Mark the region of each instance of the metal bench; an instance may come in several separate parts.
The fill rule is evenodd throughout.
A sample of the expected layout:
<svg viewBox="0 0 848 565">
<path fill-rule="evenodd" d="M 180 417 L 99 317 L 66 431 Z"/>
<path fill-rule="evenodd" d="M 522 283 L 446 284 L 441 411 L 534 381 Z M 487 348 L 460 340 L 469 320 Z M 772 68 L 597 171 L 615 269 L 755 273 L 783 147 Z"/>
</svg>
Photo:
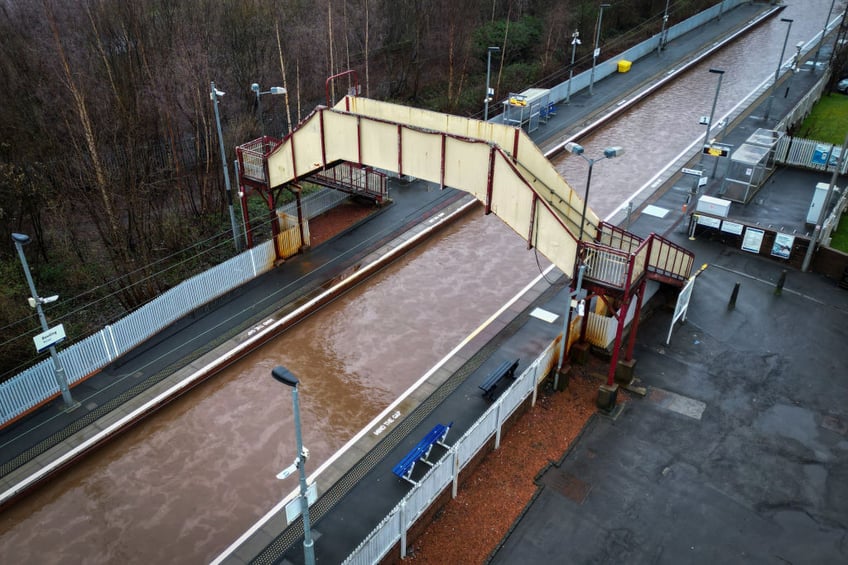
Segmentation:
<svg viewBox="0 0 848 565">
<path fill-rule="evenodd" d="M 417 486 L 417 481 L 412 480 L 411 476 L 416 463 L 420 461 L 432 467 L 434 463 L 428 460 L 432 447 L 437 444 L 445 448 L 450 448 L 444 443 L 452 422 L 447 425 L 437 424 L 393 469 L 393 473 L 397 476 Z"/>
<path fill-rule="evenodd" d="M 490 373 L 484 381 L 478 387 L 485 392 L 483 396 L 490 400 L 492 399 L 500 381 L 505 377 L 514 378 L 519 362 L 519 358 L 512 362 L 508 361 L 504 361 L 500 366 Z"/>
</svg>

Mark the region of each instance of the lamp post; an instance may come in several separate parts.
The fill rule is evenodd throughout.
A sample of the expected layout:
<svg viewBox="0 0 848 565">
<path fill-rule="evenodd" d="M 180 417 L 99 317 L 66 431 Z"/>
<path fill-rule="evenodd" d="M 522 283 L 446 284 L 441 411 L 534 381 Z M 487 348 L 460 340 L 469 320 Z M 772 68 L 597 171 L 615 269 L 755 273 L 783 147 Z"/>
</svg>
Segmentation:
<svg viewBox="0 0 848 565">
<path fill-rule="evenodd" d="M 570 340 L 570 336 L 571 322 L 573 318 L 573 309 L 571 303 L 576 298 L 580 301 L 577 306 L 578 316 L 582 318 L 585 314 L 584 309 L 585 309 L 584 292 L 582 288 L 583 277 L 587 267 L 584 263 L 581 263 L 578 268 L 577 284 L 574 290 L 570 291 L 567 308 L 567 315 L 563 317 L 563 327 L 558 362 L 554 382 L 554 389 L 559 391 L 559 379 L 562 372 L 562 367 L 566 351 L 567 344 Z"/>
<path fill-rule="evenodd" d="M 490 87 L 491 63 L 491 57 L 493 52 L 499 52 L 500 48 L 496 46 L 491 46 L 487 48 L 487 64 L 486 87 L 486 95 L 484 99 L 484 121 L 488 121 L 488 113 L 489 103 L 495 93 Z"/>
<path fill-rule="evenodd" d="M 796 49 L 790 69 L 792 73 L 791 77 L 788 79 L 787 84 L 785 91 L 784 98 L 788 96 L 791 86 L 795 76 L 800 70 L 799 64 L 801 59 L 801 51 L 805 43 L 803 40 L 797 43 L 795 47 Z"/>
<path fill-rule="evenodd" d="M 30 305 L 36 309 L 43 331 L 46 332 L 50 329 L 42 308 L 42 304 L 52 302 L 58 299 L 58 296 L 43 298 L 39 297 L 22 247 L 32 241 L 28 235 L 13 232 L 11 236 L 21 261 L 27 282 L 31 292 Z M 70 392 L 64 369 L 56 351 L 55 346 L 51 344 L 48 349 L 54 366 L 54 376 L 63 398 L 67 412 L 79 407 L 79 403 L 74 400 Z"/>
<path fill-rule="evenodd" d="M 314 545 L 311 534 L 308 498 L 308 490 L 305 469 L 305 462 L 308 457 L 308 451 L 302 444 L 301 428 L 298 395 L 298 379 L 286 368 L 282 366 L 277 366 L 272 371 L 273 378 L 282 383 L 292 388 L 296 441 L 298 456 L 295 460 L 295 465 L 299 471 L 300 495 L 304 532 L 304 561 L 306 565 L 315 565 Z"/>
<path fill-rule="evenodd" d="M 703 145 L 706 147 L 710 144 L 710 134 L 720 90 L 724 72 L 724 70 L 711 68 L 708 72 L 718 74 L 719 77 L 709 119 L 706 125 L 706 132 Z M 703 164 L 704 154 L 702 150 L 700 160 Z"/>
<path fill-rule="evenodd" d="M 666 0 L 665 8 L 663 17 L 662 22 L 662 26 L 658 44 L 657 48 L 658 56 L 665 46 L 665 39 L 666 27 L 668 19 L 669 0 Z"/>
<path fill-rule="evenodd" d="M 813 64 L 813 70 L 814 72 L 817 66 L 818 59 L 822 45 L 827 32 L 827 27 L 829 23 L 829 20 L 835 4 L 835 0 L 832 0 L 822 32 L 822 35 L 819 41 L 814 55 Z"/>
<path fill-rule="evenodd" d="M 806 253 L 802 263 L 802 272 L 807 272 L 814 252 L 821 235 L 821 228 L 826 218 L 829 206 L 838 176 L 843 167 L 848 151 L 848 133 L 847 133 L 840 151 L 840 155 L 838 162 L 834 168 L 826 196 L 819 210 L 812 237 L 809 241 Z"/>
<path fill-rule="evenodd" d="M 786 46 L 787 45 L 792 24 L 794 19 L 782 18 L 779 21 L 788 23 L 785 38 L 775 73 L 774 79 L 763 119 L 767 120 L 769 116 L 773 101 L 776 87 L 785 52 Z"/>
<path fill-rule="evenodd" d="M 582 209 L 580 226 L 579 230 L 578 241 L 582 240 L 583 233 L 591 180 L 593 167 L 596 161 L 603 159 L 609 159 L 621 156 L 625 153 L 623 147 L 609 147 L 604 150 L 603 158 L 589 158 L 584 155 L 584 149 L 581 145 L 571 142 L 566 144 L 565 149 L 571 153 L 579 156 L 589 163 L 588 175 L 587 179 L 585 195 Z"/>
<path fill-rule="evenodd" d="M 214 81 L 211 84 L 210 98 L 213 103 L 220 149 L 225 183 L 225 187 L 234 242 L 237 252 L 241 252 L 241 247 L 235 215 L 229 175 L 219 111 L 219 98 L 225 94 L 224 92 L 216 89 Z"/>
<path fill-rule="evenodd" d="M 598 57 L 600 53 L 599 42 L 603 13 L 604 9 L 610 7 L 610 4 L 601 4 L 599 8 L 598 20 L 597 23 L 592 66 L 590 76 L 590 95 L 593 95 L 593 87 L 596 63 Z"/>
<path fill-rule="evenodd" d="M 253 83 L 251 86 L 251 90 L 256 94 L 257 112 L 261 128 L 261 132 L 263 139 L 265 135 L 264 123 L 261 108 L 261 96 L 266 94 L 279 95 L 286 94 L 286 89 L 282 87 L 272 87 L 267 91 L 261 91 L 258 83 Z"/>
<path fill-rule="evenodd" d="M 576 47 L 581 44 L 579 37 L 579 31 L 575 30 L 572 35 L 572 41 L 571 43 L 572 47 L 571 62 L 570 66 L 569 79 L 567 89 L 567 95 L 565 100 L 566 104 L 570 102 L 571 87 L 573 76 L 575 59 L 576 51 Z"/>
</svg>

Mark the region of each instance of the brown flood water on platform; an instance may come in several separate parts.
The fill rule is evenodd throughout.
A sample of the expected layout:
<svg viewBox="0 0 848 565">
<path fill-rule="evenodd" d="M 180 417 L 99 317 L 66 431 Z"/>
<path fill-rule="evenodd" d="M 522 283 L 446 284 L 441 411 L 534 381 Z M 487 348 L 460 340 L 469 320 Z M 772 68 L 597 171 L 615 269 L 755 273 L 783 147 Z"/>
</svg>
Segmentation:
<svg viewBox="0 0 848 565">
<path fill-rule="evenodd" d="M 166 407 L 3 513 L 0 522 L 0 545 L 5 563 L 204 563 L 214 558 L 297 485 L 296 474 L 281 482 L 274 475 L 294 461 L 295 449 L 291 391 L 271 378 L 270 371 L 277 365 L 286 365 L 299 379 L 304 442 L 310 451 L 307 474 L 315 470 L 518 291 L 539 274 L 534 252 L 527 250 L 523 240 L 493 216 L 484 216 L 480 207 L 375 276 L 232 367 Z M 540 257 L 543 269 L 549 263 Z"/>
</svg>

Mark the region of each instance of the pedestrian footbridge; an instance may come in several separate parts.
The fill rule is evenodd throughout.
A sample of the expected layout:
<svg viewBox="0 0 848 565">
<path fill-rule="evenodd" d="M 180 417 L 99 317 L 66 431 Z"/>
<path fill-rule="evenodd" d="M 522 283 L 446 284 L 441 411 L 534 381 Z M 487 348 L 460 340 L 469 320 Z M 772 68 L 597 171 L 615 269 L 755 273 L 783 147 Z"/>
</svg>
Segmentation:
<svg viewBox="0 0 848 565">
<path fill-rule="evenodd" d="M 693 254 L 656 234 L 643 239 L 602 221 L 587 207 L 582 231 L 583 203 L 523 129 L 348 95 L 333 107 L 318 107 L 285 139 L 260 138 L 237 148 L 242 193 L 251 188 L 270 192 L 344 164 L 415 177 L 473 194 L 485 206 L 486 214 L 492 212 L 572 279 L 579 266 L 585 265 L 583 280 L 585 287 L 608 303 L 613 317 L 621 317 L 616 333 L 616 350 L 619 346 L 624 317 L 614 313 L 621 308 L 626 312 L 633 296 L 641 302 L 645 279 L 655 279 L 668 285 L 683 286 L 692 271 Z M 581 242 L 574 234 L 583 232 Z"/>
</svg>

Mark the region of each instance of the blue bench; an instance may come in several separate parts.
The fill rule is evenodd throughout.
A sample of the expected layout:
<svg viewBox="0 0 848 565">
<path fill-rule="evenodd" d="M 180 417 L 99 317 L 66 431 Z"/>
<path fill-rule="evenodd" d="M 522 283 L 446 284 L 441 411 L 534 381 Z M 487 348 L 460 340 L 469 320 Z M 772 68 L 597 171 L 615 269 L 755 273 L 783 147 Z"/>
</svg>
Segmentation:
<svg viewBox="0 0 848 565">
<path fill-rule="evenodd" d="M 445 448 L 450 448 L 444 443 L 452 422 L 447 425 L 437 424 L 393 469 L 393 473 L 397 476 L 417 486 L 417 481 L 412 480 L 411 476 L 416 463 L 420 461 L 432 467 L 434 463 L 428 460 L 432 447 L 437 444 Z"/>
<path fill-rule="evenodd" d="M 519 358 L 512 362 L 508 361 L 504 361 L 500 366 L 490 373 L 484 381 L 478 387 L 484 391 L 484 398 L 492 399 L 500 381 L 505 377 L 514 378 L 519 362 Z"/>
</svg>

